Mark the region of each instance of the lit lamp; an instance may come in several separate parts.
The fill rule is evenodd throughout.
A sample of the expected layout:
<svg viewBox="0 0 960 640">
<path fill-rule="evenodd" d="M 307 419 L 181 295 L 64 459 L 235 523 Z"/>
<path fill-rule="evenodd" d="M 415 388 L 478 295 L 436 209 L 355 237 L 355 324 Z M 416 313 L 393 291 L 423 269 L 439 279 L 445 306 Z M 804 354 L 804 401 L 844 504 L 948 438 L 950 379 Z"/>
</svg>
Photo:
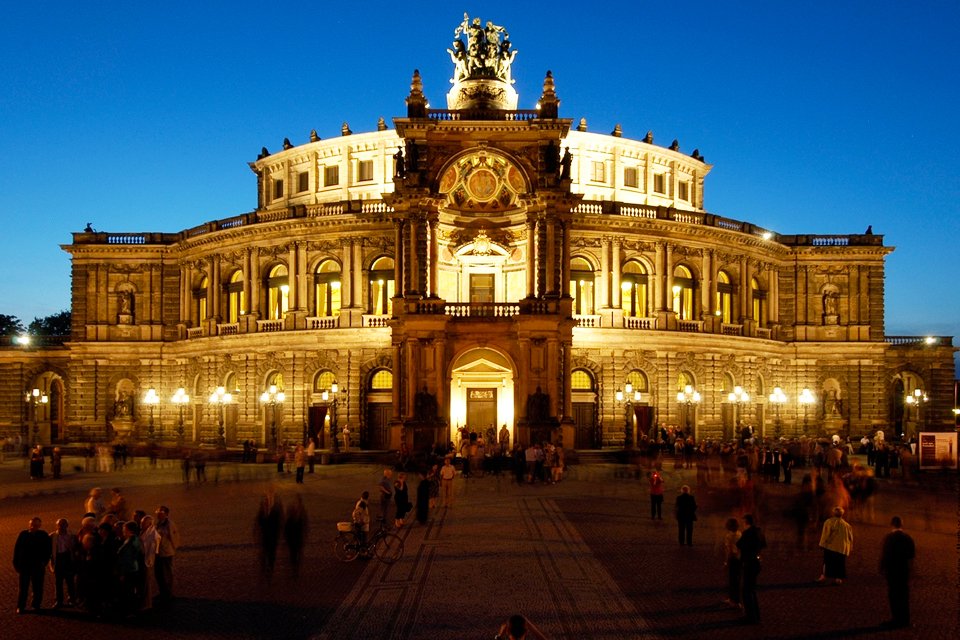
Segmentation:
<svg viewBox="0 0 960 640">
<path fill-rule="evenodd" d="M 776 418 L 775 423 L 775 437 L 780 438 L 782 429 L 781 420 L 781 407 L 788 399 L 781 387 L 775 386 L 772 393 L 769 396 L 769 402 L 774 406 Z"/>
<path fill-rule="evenodd" d="M 33 430 L 33 440 L 35 444 L 39 442 L 38 408 L 49 403 L 49 397 L 38 388 L 34 388 L 26 392 L 25 397 L 26 402 L 30 408 L 32 414 Z"/>
<path fill-rule="evenodd" d="M 327 403 L 330 409 L 330 433 L 333 445 L 333 449 L 334 453 L 338 453 L 339 449 L 337 418 L 337 408 L 338 408 L 342 391 L 339 387 L 338 382 L 333 381 L 329 390 L 323 390 L 321 394 L 322 400 Z"/>
<path fill-rule="evenodd" d="M 151 442 L 155 442 L 154 419 L 154 407 L 159 403 L 160 398 L 155 389 L 156 388 L 150 387 L 145 393 L 143 401 L 149 408 L 148 440 Z"/>
<path fill-rule="evenodd" d="M 690 384 L 684 386 L 683 390 L 677 393 L 677 402 L 685 407 L 685 421 L 687 428 L 688 435 L 692 434 L 690 417 L 692 412 L 692 407 L 701 402 L 701 394 L 693 388 Z"/>
<path fill-rule="evenodd" d="M 183 419 L 184 407 L 190 402 L 190 397 L 185 391 L 184 387 L 179 387 L 171 398 L 171 402 L 177 406 L 179 415 L 177 429 L 177 436 L 178 442 L 182 444 L 184 437 L 184 423 Z"/>
<path fill-rule="evenodd" d="M 218 411 L 218 428 L 217 432 L 218 446 L 222 448 L 226 446 L 224 421 L 225 423 L 225 406 L 233 402 L 233 395 L 227 392 L 223 386 L 218 386 L 214 392 L 209 397 L 209 403 L 216 406 Z"/>
<path fill-rule="evenodd" d="M 260 396 L 261 403 L 271 408 L 271 433 L 274 445 L 279 446 L 276 417 L 277 404 L 285 401 L 285 393 L 281 390 L 275 384 L 271 384 Z"/>
<path fill-rule="evenodd" d="M 634 416 L 632 409 L 633 404 L 641 402 L 642 394 L 640 390 L 635 390 L 631 382 L 627 381 L 623 392 L 618 388 L 615 392 L 615 405 L 623 405 L 625 409 L 625 437 L 624 444 L 625 448 L 629 448 L 633 446 L 634 440 L 633 426 Z"/>
<path fill-rule="evenodd" d="M 742 409 L 743 405 L 749 402 L 750 398 L 749 394 L 742 387 L 738 385 L 734 387 L 733 391 L 729 393 L 727 398 L 730 403 L 734 405 L 735 415 L 735 424 L 738 434 L 740 429 L 742 414 Z"/>
<path fill-rule="evenodd" d="M 804 425 L 804 434 L 807 430 L 808 408 L 816 402 L 816 397 L 809 388 L 804 387 L 798 397 L 798 403 L 803 407 Z"/>
<path fill-rule="evenodd" d="M 908 407 L 911 406 L 915 407 L 916 413 L 915 420 L 918 426 L 920 425 L 921 405 L 926 403 L 929 399 L 922 389 L 918 387 L 913 390 L 912 394 L 906 394 L 905 401 Z M 900 436 L 904 435 L 902 432 Z"/>
</svg>

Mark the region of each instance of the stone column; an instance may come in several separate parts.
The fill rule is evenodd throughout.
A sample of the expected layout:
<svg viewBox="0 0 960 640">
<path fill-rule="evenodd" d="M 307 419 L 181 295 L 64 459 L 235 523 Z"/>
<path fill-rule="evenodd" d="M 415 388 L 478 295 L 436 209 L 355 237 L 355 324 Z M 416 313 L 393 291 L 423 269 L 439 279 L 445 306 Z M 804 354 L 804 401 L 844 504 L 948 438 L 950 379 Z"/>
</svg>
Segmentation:
<svg viewBox="0 0 960 640">
<path fill-rule="evenodd" d="M 665 293 L 664 309 L 668 310 L 672 310 L 673 292 L 673 260 L 672 258 L 673 248 L 672 244 L 665 244 L 664 264 L 665 286 L 664 295 Z"/>
<path fill-rule="evenodd" d="M 214 316 L 215 306 L 214 298 L 216 289 L 216 276 L 214 267 L 215 261 L 213 257 L 207 260 L 208 271 L 206 297 L 207 301 L 207 318 L 201 318 L 201 323 Z"/>
<path fill-rule="evenodd" d="M 432 214 L 427 220 L 429 231 L 428 247 L 429 253 L 428 257 L 429 263 L 429 270 L 428 289 L 430 298 L 439 298 L 438 277 L 438 265 L 439 255 L 437 231 L 438 223 L 437 214 Z"/>
<path fill-rule="evenodd" d="M 351 239 L 342 241 L 341 246 L 341 308 L 349 308 L 353 306 L 353 277 L 352 277 L 354 266 L 352 259 L 352 249 L 354 241 Z"/>
<path fill-rule="evenodd" d="M 536 261 L 536 220 L 533 215 L 528 214 L 526 225 L 526 231 L 527 235 L 526 242 L 527 297 L 532 298 L 536 297 L 537 268 Z"/>
<path fill-rule="evenodd" d="M 299 266 L 297 256 L 297 244 L 292 242 L 289 246 L 288 257 L 288 310 L 293 311 L 299 309 L 299 285 L 300 279 Z"/>
<path fill-rule="evenodd" d="M 352 242 L 352 257 L 351 264 L 353 281 L 352 292 L 352 306 L 362 310 L 365 304 L 363 296 L 363 271 L 362 240 L 355 238 Z"/>
<path fill-rule="evenodd" d="M 547 244 L 547 234 L 544 216 L 541 214 L 538 219 L 537 228 L 537 290 L 541 298 L 548 291 L 547 282 L 547 269 L 546 265 L 548 249 Z"/>
<path fill-rule="evenodd" d="M 547 285 L 547 294 L 557 294 L 557 276 L 556 253 L 556 221 L 552 216 L 547 220 L 546 231 L 547 252 L 546 259 L 546 272 L 548 280 Z"/>
<path fill-rule="evenodd" d="M 306 245 L 302 242 L 296 242 L 298 262 L 297 260 L 298 282 L 298 300 L 297 309 L 305 312 L 309 298 L 307 292 L 310 279 L 307 276 L 307 258 Z"/>
<path fill-rule="evenodd" d="M 599 289 L 600 306 L 604 308 L 609 308 L 613 306 L 612 294 L 610 284 L 611 273 L 610 272 L 610 240 L 604 237 L 601 241 L 601 251 Z"/>
<path fill-rule="evenodd" d="M 185 264 L 179 264 L 180 274 L 180 308 L 179 313 L 180 323 L 185 324 L 189 323 L 190 295 L 190 273 L 189 266 Z"/>
<path fill-rule="evenodd" d="M 702 278 L 701 287 L 701 307 L 705 316 L 714 317 L 716 298 L 716 278 L 714 277 L 713 254 L 713 250 L 704 250 L 701 263 Z"/>
<path fill-rule="evenodd" d="M 248 248 L 244 254 L 242 260 L 243 297 L 243 304 L 239 312 L 243 315 L 249 314 L 251 307 L 251 299 L 252 281 L 253 275 L 251 269 L 251 252 Z"/>
<path fill-rule="evenodd" d="M 654 313 L 665 311 L 666 309 L 664 290 L 666 283 L 666 278 L 664 272 L 664 242 L 657 242 L 655 248 L 655 259 L 654 272 L 651 276 L 653 292 L 655 304 L 653 308 Z"/>
<path fill-rule="evenodd" d="M 406 294 L 419 294 L 418 279 L 418 275 L 420 267 L 418 260 L 418 243 L 419 229 L 420 225 L 413 215 L 407 221 L 408 232 L 409 234 L 406 266 L 408 285 Z"/>
<path fill-rule="evenodd" d="M 255 319 L 260 317 L 261 313 L 261 308 L 262 282 L 259 257 L 259 248 L 254 247 L 250 249 L 250 273 L 249 284 L 250 288 L 249 305 L 249 312 Z"/>
<path fill-rule="evenodd" d="M 395 271 L 394 278 L 396 295 L 402 296 L 404 292 L 404 244 L 403 240 L 404 232 L 404 221 L 400 219 L 394 219 L 395 257 Z"/>
<path fill-rule="evenodd" d="M 561 234 L 561 251 L 559 275 L 560 275 L 559 293 L 562 295 L 569 295 L 567 289 L 570 278 L 570 229 L 571 225 L 569 221 L 560 221 L 558 224 Z"/>
<path fill-rule="evenodd" d="M 618 309 L 622 308 L 621 283 L 622 264 L 621 251 L 621 246 L 622 242 L 618 239 L 611 241 L 612 247 L 612 262 L 611 271 L 612 279 L 610 295 L 610 307 Z"/>
</svg>

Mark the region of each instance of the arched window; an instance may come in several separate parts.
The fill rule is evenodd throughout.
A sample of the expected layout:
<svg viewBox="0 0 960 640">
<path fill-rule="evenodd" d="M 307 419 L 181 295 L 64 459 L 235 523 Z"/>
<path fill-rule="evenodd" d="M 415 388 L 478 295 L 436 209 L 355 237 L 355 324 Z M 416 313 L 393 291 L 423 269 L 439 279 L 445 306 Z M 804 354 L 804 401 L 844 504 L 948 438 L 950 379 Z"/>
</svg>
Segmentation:
<svg viewBox="0 0 960 640">
<path fill-rule="evenodd" d="M 336 261 L 329 259 L 321 262 L 314 273 L 315 289 L 315 314 L 319 317 L 339 316 L 341 305 L 341 277 L 340 266 Z"/>
<path fill-rule="evenodd" d="M 278 391 L 284 391 L 284 383 L 283 376 L 281 372 L 273 372 L 267 376 L 266 381 L 266 387 L 268 390 L 271 386 L 275 385 Z"/>
<path fill-rule="evenodd" d="M 207 295 L 208 279 L 204 276 L 197 287 L 193 290 L 194 308 L 194 313 L 193 318 L 194 326 L 199 326 L 208 318 L 208 304 Z"/>
<path fill-rule="evenodd" d="M 623 265 L 621 280 L 621 307 L 625 316 L 630 317 L 646 317 L 648 313 L 647 298 L 648 276 L 646 269 L 640 262 L 632 260 Z"/>
<path fill-rule="evenodd" d="M 691 373 L 686 371 L 682 371 L 678 375 L 677 391 L 684 391 L 688 385 L 692 387 L 694 386 L 694 379 Z"/>
<path fill-rule="evenodd" d="M 751 278 L 752 316 L 758 326 L 764 326 L 765 322 L 765 311 L 766 293 L 761 290 L 759 281 L 755 278 Z"/>
<path fill-rule="evenodd" d="M 379 369 L 370 377 L 369 390 L 376 391 L 390 390 L 393 386 L 393 375 L 388 369 Z"/>
<path fill-rule="evenodd" d="M 245 305 L 245 298 L 243 288 L 243 274 L 241 270 L 235 270 L 224 287 L 227 295 L 227 322 L 232 323 L 239 322 L 240 316 L 244 313 Z"/>
<path fill-rule="evenodd" d="M 723 323 L 733 323 L 733 295 L 735 290 L 730 277 L 726 272 L 721 270 L 717 275 L 717 283 L 716 304 L 717 314 Z"/>
<path fill-rule="evenodd" d="M 732 374 L 725 372 L 722 377 L 722 393 L 721 397 L 725 399 L 729 393 L 734 390 L 735 384 Z"/>
<path fill-rule="evenodd" d="M 573 313 L 577 315 L 592 315 L 594 311 L 594 273 L 588 261 L 582 258 L 572 258 L 570 269 L 570 294 L 574 301 Z"/>
<path fill-rule="evenodd" d="M 237 381 L 237 375 L 233 371 L 227 374 L 225 380 L 224 387 L 227 392 L 233 394 L 233 402 L 238 402 L 239 388 Z"/>
<path fill-rule="evenodd" d="M 282 319 L 288 310 L 289 281 L 287 269 L 285 265 L 279 264 L 270 269 L 267 281 L 267 302 L 268 306 L 267 311 L 267 320 L 273 320 Z"/>
<path fill-rule="evenodd" d="M 574 391 L 594 391 L 594 381 L 590 371 L 583 369 L 576 369 L 571 374 L 571 389 Z"/>
<path fill-rule="evenodd" d="M 649 390 L 648 380 L 646 376 L 642 371 L 637 370 L 633 370 L 626 376 L 626 383 L 631 385 L 633 391 L 648 392 Z"/>
<path fill-rule="evenodd" d="M 335 375 L 332 371 L 324 370 L 317 374 L 314 379 L 314 392 L 321 393 L 324 391 L 330 391 L 333 385 L 336 381 Z"/>
<path fill-rule="evenodd" d="M 370 313 L 374 315 L 392 315 L 392 299 L 395 295 L 394 266 L 394 260 L 385 256 L 374 261 L 369 272 L 369 303 Z"/>
<path fill-rule="evenodd" d="M 672 300 L 672 309 L 677 315 L 678 319 L 692 319 L 694 315 L 693 305 L 694 301 L 694 281 L 690 269 L 682 265 L 677 265 L 674 270 L 673 275 Z"/>
</svg>

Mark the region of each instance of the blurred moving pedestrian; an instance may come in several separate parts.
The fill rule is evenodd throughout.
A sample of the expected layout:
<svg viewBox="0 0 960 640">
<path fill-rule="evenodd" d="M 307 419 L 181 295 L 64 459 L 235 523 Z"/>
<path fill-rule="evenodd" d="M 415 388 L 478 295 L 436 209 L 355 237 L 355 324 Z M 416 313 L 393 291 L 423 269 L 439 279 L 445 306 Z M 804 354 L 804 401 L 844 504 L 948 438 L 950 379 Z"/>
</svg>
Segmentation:
<svg viewBox="0 0 960 640">
<path fill-rule="evenodd" d="M 677 496 L 675 504 L 675 515 L 678 525 L 678 539 L 680 545 L 692 546 L 693 523 L 697 520 L 697 506 L 695 498 L 690 492 L 690 487 L 684 484 L 681 488 L 681 493 Z"/>
<path fill-rule="evenodd" d="M 737 543 L 741 536 L 739 529 L 739 524 L 736 518 L 729 518 L 725 525 L 725 533 L 723 539 L 723 547 L 724 565 L 727 575 L 727 597 L 723 602 L 730 606 L 738 609 L 741 605 L 741 584 L 742 566 L 739 549 Z"/>
<path fill-rule="evenodd" d="M 432 502 L 431 493 L 431 487 L 432 481 L 427 475 L 421 472 L 419 475 L 419 481 L 416 492 L 416 518 L 419 523 L 426 524 L 428 520 L 430 507 Z"/>
<path fill-rule="evenodd" d="M 140 605 L 140 610 L 149 610 L 152 606 L 153 598 L 157 592 L 155 581 L 155 566 L 157 550 L 159 540 L 157 532 L 154 526 L 154 520 L 152 516 L 144 515 L 140 521 L 141 532 L 140 537 L 143 556 L 143 572 Z"/>
<path fill-rule="evenodd" d="M 292 503 L 288 506 L 284 526 L 284 538 L 288 548 L 291 571 L 295 579 L 299 577 L 299 572 L 305 543 L 307 538 L 309 525 L 307 513 L 300 494 L 296 494 Z"/>
<path fill-rule="evenodd" d="M 283 517 L 283 509 L 281 500 L 276 496 L 272 486 L 261 499 L 255 522 L 255 539 L 260 549 L 260 564 L 262 573 L 271 576 L 275 565 L 277 548 L 280 536 Z"/>
<path fill-rule="evenodd" d="M 664 482 L 662 477 L 658 471 L 654 470 L 649 476 L 651 516 L 651 519 L 657 519 L 662 520 L 662 506 L 664 499 Z"/>
<path fill-rule="evenodd" d="M 823 570 L 817 581 L 822 583 L 831 580 L 837 585 L 841 584 L 846 577 L 846 559 L 852 551 L 853 531 L 852 526 L 843 519 L 844 509 L 838 506 L 833 509 L 833 515 L 824 522 L 819 545 L 823 550 Z"/>
<path fill-rule="evenodd" d="M 741 601 L 744 612 L 744 622 L 751 624 L 756 624 L 760 622 L 760 612 L 757 594 L 757 582 L 761 567 L 760 553 L 766 546 L 765 536 L 759 527 L 755 527 L 753 514 L 745 514 L 743 518 L 745 527 L 736 545 L 739 550 L 742 570 Z"/>
<path fill-rule="evenodd" d="M 296 473 L 295 479 L 296 483 L 301 484 L 304 482 L 304 475 L 307 455 L 303 445 L 297 445 L 294 454 L 294 462 Z"/>
<path fill-rule="evenodd" d="M 546 638 L 540 630 L 528 619 L 522 615 L 514 615 L 506 622 L 502 624 L 494 640 L 546 640 Z"/>
<path fill-rule="evenodd" d="M 395 488 L 393 480 L 393 471 L 389 468 L 384 468 L 382 476 L 378 484 L 380 499 L 380 507 L 379 518 L 384 521 L 384 526 L 389 527 L 389 516 L 393 499 Z"/>
<path fill-rule="evenodd" d="M 395 527 L 399 529 L 403 526 L 407 514 L 413 506 L 409 499 L 409 487 L 406 480 L 406 473 L 400 472 L 394 487 L 394 494 L 395 512 L 394 523 Z"/>
<path fill-rule="evenodd" d="M 106 512 L 106 505 L 102 496 L 102 490 L 100 487 L 96 487 L 90 490 L 89 496 L 85 502 L 84 508 L 86 513 L 91 514 L 98 524 Z"/>
<path fill-rule="evenodd" d="M 20 533 L 15 543 L 13 561 L 14 567 L 19 576 L 19 586 L 16 613 L 21 615 L 26 609 L 28 590 L 32 590 L 32 609 L 41 611 L 42 605 L 45 572 L 51 556 L 51 539 L 47 532 L 41 528 L 42 522 L 40 517 L 34 517 L 29 521 L 28 528 Z"/>
<path fill-rule="evenodd" d="M 912 537 L 902 530 L 902 519 L 898 516 L 894 516 L 891 520 L 892 531 L 884 537 L 879 568 L 887 583 L 888 598 L 892 619 L 883 623 L 885 628 L 904 628 L 910 626 L 909 598 L 909 580 L 915 555 L 915 545 Z"/>
</svg>

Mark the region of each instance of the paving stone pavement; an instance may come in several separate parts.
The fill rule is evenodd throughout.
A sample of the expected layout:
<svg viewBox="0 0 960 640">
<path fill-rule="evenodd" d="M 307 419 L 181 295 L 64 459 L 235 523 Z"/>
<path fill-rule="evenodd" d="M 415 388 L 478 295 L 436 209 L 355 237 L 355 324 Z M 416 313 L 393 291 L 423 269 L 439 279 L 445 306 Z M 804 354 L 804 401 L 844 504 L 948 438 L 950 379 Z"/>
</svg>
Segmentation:
<svg viewBox="0 0 960 640">
<path fill-rule="evenodd" d="M 76 640 L 130 632 L 139 638 L 490 638 L 508 615 L 523 611 L 551 638 L 884 638 L 955 638 L 958 633 L 958 538 L 960 514 L 956 477 L 924 478 L 922 485 L 883 481 L 874 525 L 854 520 L 855 547 L 847 567 L 851 578 L 841 587 L 817 587 L 820 552 L 795 548 L 793 530 L 781 513 L 797 487 L 767 486 L 760 510 L 769 543 L 759 583 L 763 624 L 745 628 L 736 623 L 737 613 L 720 605 L 723 587 L 718 545 L 722 524 L 733 508 L 723 482 L 697 488 L 691 471 L 668 469 L 664 522 L 650 522 L 644 477 L 622 477 L 623 466 L 607 465 L 572 467 L 568 478 L 558 485 L 516 486 L 507 476 L 457 480 L 456 506 L 436 511 L 427 527 L 413 524 L 400 530 L 407 543 L 403 559 L 390 567 L 373 560 L 339 563 L 331 556 L 335 522 L 346 518 L 360 490 L 374 490 L 380 468 L 348 465 L 321 467 L 300 486 L 270 465 L 226 465 L 209 469 L 207 484 L 183 486 L 180 468 L 172 461 L 153 468 L 143 461 L 111 475 L 70 471 L 63 480 L 29 481 L 21 461 L 0 463 L 0 551 L 8 558 L 0 563 L 0 638 L 69 637 Z M 175 563 L 177 601 L 170 615 L 153 614 L 129 622 L 93 621 L 73 609 L 15 616 L 16 577 L 9 562 L 15 537 L 34 513 L 41 516 L 48 531 L 57 517 L 78 518 L 84 497 L 91 486 L 123 486 L 131 507 L 152 510 L 160 503 L 168 504 L 185 540 Z M 272 484 L 284 500 L 299 492 L 310 514 L 310 541 L 299 578 L 295 579 L 283 553 L 272 577 L 261 574 L 251 532 L 260 495 Z M 893 632 L 880 630 L 879 622 L 887 617 L 885 590 L 875 568 L 880 541 L 892 512 L 900 513 L 918 545 L 917 575 L 913 583 L 913 629 Z M 691 483 L 700 506 L 693 547 L 679 548 L 670 505 L 681 483 Z M 52 602 L 52 580 L 46 581 L 47 603 Z"/>
</svg>

